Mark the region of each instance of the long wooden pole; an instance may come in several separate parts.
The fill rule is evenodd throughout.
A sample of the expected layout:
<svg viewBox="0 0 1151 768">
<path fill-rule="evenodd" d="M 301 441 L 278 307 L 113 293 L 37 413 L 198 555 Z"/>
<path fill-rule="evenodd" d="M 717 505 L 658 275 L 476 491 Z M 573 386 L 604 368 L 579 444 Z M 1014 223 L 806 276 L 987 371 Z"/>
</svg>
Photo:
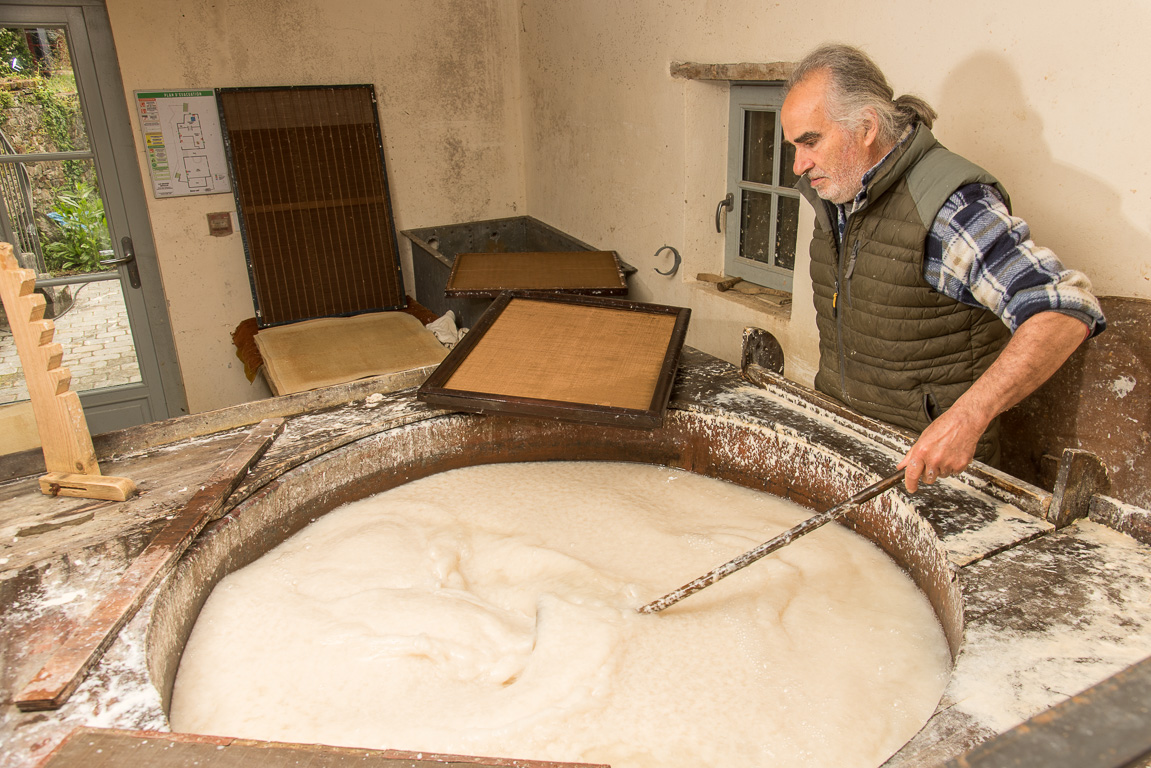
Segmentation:
<svg viewBox="0 0 1151 768">
<path fill-rule="evenodd" d="M 885 492 L 903 479 L 905 471 L 901 469 L 895 473 L 862 490 L 847 500 L 826 511 L 813 516 L 766 542 L 668 594 L 637 609 L 641 613 L 657 613 L 687 597 L 789 544 L 796 539 L 837 518 L 853 508 Z"/>
</svg>

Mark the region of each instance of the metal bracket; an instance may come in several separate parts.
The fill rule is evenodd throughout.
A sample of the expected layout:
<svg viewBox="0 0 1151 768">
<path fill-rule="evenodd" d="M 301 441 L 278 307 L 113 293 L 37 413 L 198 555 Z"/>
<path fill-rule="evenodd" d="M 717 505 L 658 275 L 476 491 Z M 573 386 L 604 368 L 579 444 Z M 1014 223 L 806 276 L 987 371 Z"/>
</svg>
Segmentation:
<svg viewBox="0 0 1151 768">
<path fill-rule="evenodd" d="M 784 376 L 784 354 L 781 346 L 776 338 L 766 330 L 754 327 L 746 327 L 743 333 L 741 361 L 741 370 L 746 376 L 749 365 L 755 364 L 779 376 Z"/>
<path fill-rule="evenodd" d="M 1108 492 L 1110 485 L 1109 473 L 1106 466 L 1098 456 L 1086 451 L 1066 447 L 1062 455 L 1050 505 L 1047 512 L 1047 521 L 1061 529 L 1078 518 L 1088 517 L 1091 499 L 1094 495 Z"/>
<path fill-rule="evenodd" d="M 669 270 L 665 272 L 655 268 L 653 269 L 659 274 L 665 276 L 671 276 L 675 274 L 680 267 L 682 260 L 681 256 L 675 248 L 669 245 L 664 245 L 656 251 L 652 258 L 658 257 L 661 252 L 665 250 L 670 250 L 674 258 L 673 264 Z"/>
</svg>

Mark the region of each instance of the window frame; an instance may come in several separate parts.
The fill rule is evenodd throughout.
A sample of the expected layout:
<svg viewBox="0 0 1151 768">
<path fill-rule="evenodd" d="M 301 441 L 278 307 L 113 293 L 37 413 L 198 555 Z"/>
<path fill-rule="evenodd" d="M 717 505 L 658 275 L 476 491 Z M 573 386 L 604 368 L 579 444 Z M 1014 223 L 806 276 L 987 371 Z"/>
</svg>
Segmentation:
<svg viewBox="0 0 1151 768">
<path fill-rule="evenodd" d="M 795 199 L 797 218 L 801 194 L 796 189 L 776 184 L 770 185 L 743 180 L 746 114 L 750 112 L 772 112 L 776 114 L 772 164 L 773 181 L 780 181 L 780 160 L 785 148 L 779 116 L 785 94 L 782 82 L 748 84 L 735 82 L 730 85 L 729 106 L 727 188 L 733 195 L 733 204 L 729 211 L 725 242 L 724 272 L 727 276 L 738 277 L 756 284 L 789 292 L 793 289 L 794 268 L 789 269 L 775 265 L 775 248 L 781 198 Z M 772 244 L 772 264 L 741 257 L 742 233 L 742 211 L 746 192 L 771 195 L 771 215 L 767 242 Z M 798 230 L 796 249 L 798 252 Z"/>
</svg>

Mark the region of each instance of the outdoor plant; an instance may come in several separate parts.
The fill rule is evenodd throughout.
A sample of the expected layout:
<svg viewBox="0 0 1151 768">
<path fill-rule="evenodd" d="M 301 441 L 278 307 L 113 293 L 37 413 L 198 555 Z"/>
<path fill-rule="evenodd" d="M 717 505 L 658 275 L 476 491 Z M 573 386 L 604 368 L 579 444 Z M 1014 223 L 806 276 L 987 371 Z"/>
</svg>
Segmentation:
<svg viewBox="0 0 1151 768">
<path fill-rule="evenodd" d="M 103 271 L 99 260 L 109 257 L 100 255 L 100 251 L 111 247 L 102 201 L 97 191 L 92 185 L 80 181 L 71 190 L 60 194 L 54 199 L 53 210 L 46 215 L 56 225 L 54 236 L 42 247 L 48 268 L 54 273 Z"/>
<path fill-rule="evenodd" d="M 0 32 L 0 77 L 19 76 L 32 68 L 32 56 L 23 34 L 23 30 L 16 28 L 2 28 Z"/>
</svg>

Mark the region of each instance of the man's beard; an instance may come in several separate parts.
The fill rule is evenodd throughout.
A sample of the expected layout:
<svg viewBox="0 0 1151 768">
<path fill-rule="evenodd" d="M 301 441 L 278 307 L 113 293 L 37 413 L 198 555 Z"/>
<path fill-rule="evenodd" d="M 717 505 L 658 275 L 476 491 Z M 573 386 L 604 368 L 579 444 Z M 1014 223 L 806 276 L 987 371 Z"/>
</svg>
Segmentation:
<svg viewBox="0 0 1151 768">
<path fill-rule="evenodd" d="M 822 190 L 816 188 L 816 193 L 823 199 L 836 204 L 844 204 L 853 200 L 862 188 L 862 177 L 872 167 L 866 156 L 862 154 L 852 153 L 852 156 L 844 159 L 844 163 L 833 173 L 824 172 L 824 177 L 829 184 Z M 809 178 L 812 171 L 808 171 Z M 816 167 L 816 171 L 822 171 Z"/>
</svg>

